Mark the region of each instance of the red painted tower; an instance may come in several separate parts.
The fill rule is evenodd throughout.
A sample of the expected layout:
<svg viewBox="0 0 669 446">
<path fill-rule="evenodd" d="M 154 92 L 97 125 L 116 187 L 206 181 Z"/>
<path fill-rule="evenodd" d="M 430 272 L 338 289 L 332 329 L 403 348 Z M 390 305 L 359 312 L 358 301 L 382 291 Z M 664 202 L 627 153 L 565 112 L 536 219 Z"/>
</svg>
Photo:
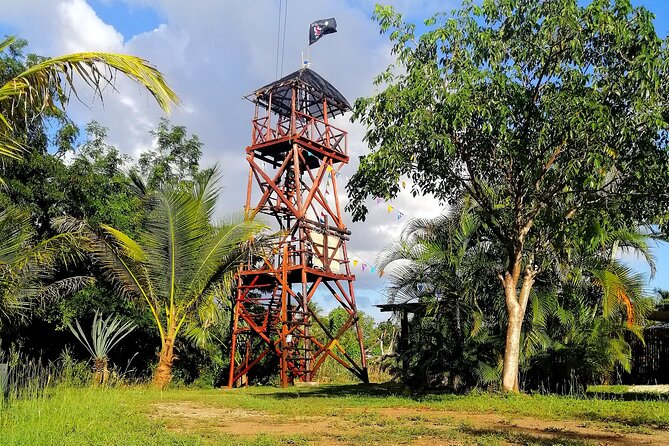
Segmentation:
<svg viewBox="0 0 669 446">
<path fill-rule="evenodd" d="M 265 256 L 252 258 L 239 268 L 234 306 L 229 387 L 239 383 L 253 367 L 269 354 L 279 358 L 281 386 L 286 386 L 295 380 L 310 381 L 327 358 L 338 362 L 364 382 L 368 382 L 366 360 L 354 294 L 353 281 L 346 245 L 350 232 L 344 224 L 338 198 L 337 171 L 348 162 L 346 132 L 331 125 L 328 120 L 351 109 L 349 103 L 331 84 L 309 68 L 303 68 L 256 91 L 246 98 L 255 103 L 255 114 L 252 123 L 252 144 L 245 149 L 250 167 L 245 213 L 248 218 L 264 213 L 278 224 L 279 237 Z M 339 330 L 333 334 L 308 305 L 318 290 L 323 291 L 346 310 L 348 317 Z M 346 351 L 338 340 L 349 330 L 354 330 L 358 340 L 357 352 Z M 325 335 L 319 339 L 313 336 L 309 328 L 317 324 Z M 253 337 L 263 340 L 262 350 L 251 349 Z"/>
</svg>

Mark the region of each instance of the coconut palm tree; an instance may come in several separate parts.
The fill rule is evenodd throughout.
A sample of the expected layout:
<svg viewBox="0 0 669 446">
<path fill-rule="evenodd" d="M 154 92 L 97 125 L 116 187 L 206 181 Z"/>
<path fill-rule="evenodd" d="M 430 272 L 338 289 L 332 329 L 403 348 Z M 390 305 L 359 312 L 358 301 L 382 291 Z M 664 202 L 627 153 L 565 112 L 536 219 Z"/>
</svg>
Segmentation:
<svg viewBox="0 0 669 446">
<path fill-rule="evenodd" d="M 465 197 L 447 213 L 433 219 L 414 219 L 407 224 L 399 241 L 388 246 L 379 256 L 379 267 L 385 270 L 389 280 L 388 297 L 393 302 L 417 301 L 426 304 L 425 313 L 415 315 L 410 341 L 401 343 L 406 351 L 400 351 L 402 362 L 408 365 L 408 370 L 401 370 L 406 382 L 420 386 L 445 385 L 455 390 L 476 384 L 476 371 L 478 364 L 493 360 L 495 349 L 489 336 L 490 326 L 504 319 L 505 310 L 496 297 L 496 277 L 490 273 L 497 261 L 496 252 L 479 221 L 471 211 L 472 202 Z"/>
<path fill-rule="evenodd" d="M 159 360 L 154 377 L 154 384 L 162 389 L 170 382 L 173 362 L 175 358 L 175 339 L 190 325 L 213 319 L 201 313 L 217 307 L 216 303 L 229 298 L 233 275 L 248 249 L 249 244 L 265 227 L 261 224 L 248 219 L 213 226 L 211 222 L 219 190 L 214 186 L 216 173 L 215 169 L 204 172 L 192 186 L 185 184 L 167 186 L 161 190 L 149 190 L 136 178 L 138 192 L 142 197 L 147 208 L 147 216 L 143 229 L 134 239 L 120 231 L 104 225 L 95 230 L 69 218 L 61 221 L 61 229 L 75 230 L 86 235 L 89 241 L 86 248 L 99 263 L 122 293 L 145 302 L 153 316 L 161 341 Z"/>
<path fill-rule="evenodd" d="M 616 365 L 629 372 L 631 353 L 625 334 L 629 332 L 641 339 L 646 318 L 654 305 L 645 286 L 647 279 L 620 260 L 620 252 L 625 251 L 645 260 L 653 275 L 655 268 L 655 261 L 648 242 L 655 237 L 650 231 L 636 227 L 621 227 L 610 231 L 599 230 L 594 243 L 586 243 L 578 237 L 570 237 L 568 244 L 569 257 L 560 262 L 555 261 L 552 268 L 544 268 L 551 277 L 544 278 L 531 298 L 521 355 L 530 379 L 544 387 L 562 385 L 565 391 L 572 391 L 574 386 L 582 386 L 588 383 L 609 381 Z M 549 385 L 541 374 L 541 370 L 551 370 L 554 380 Z"/>
<path fill-rule="evenodd" d="M 114 88 L 113 82 L 117 73 L 121 73 L 145 87 L 165 111 L 169 110 L 170 103 L 178 103 L 178 97 L 165 81 L 163 75 L 146 61 L 136 56 L 101 52 L 87 52 L 67 55 L 44 60 L 32 66 L 0 86 L 0 157 L 20 158 L 25 147 L 21 139 L 14 134 L 16 125 L 22 120 L 41 119 L 46 115 L 61 114 L 71 95 L 78 97 L 76 88 L 78 79 L 93 90 L 94 94 L 102 99 L 105 87 L 110 86 Z M 5 50 L 15 41 L 15 37 L 9 37 L 0 43 L 0 52 Z"/>
</svg>

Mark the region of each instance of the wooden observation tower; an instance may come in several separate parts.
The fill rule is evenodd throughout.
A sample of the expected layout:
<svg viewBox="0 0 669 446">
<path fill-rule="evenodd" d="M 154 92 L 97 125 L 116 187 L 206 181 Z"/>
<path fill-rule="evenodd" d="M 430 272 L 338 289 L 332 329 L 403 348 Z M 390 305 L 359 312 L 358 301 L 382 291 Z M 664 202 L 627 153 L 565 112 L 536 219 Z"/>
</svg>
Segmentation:
<svg viewBox="0 0 669 446">
<path fill-rule="evenodd" d="M 368 382 L 366 360 L 354 294 L 353 281 L 346 245 L 350 232 L 344 224 L 338 197 L 337 172 L 349 159 L 347 152 L 347 132 L 332 126 L 328 120 L 351 109 L 350 105 L 340 92 L 318 74 L 308 68 L 303 68 L 256 91 L 246 98 L 255 103 L 255 114 L 252 123 L 252 144 L 245 149 L 250 167 L 245 211 L 247 218 L 264 213 L 277 223 L 280 236 L 266 255 L 249 258 L 239 269 L 234 305 L 229 387 L 241 383 L 249 371 L 268 355 L 276 355 L 279 361 L 281 386 L 286 386 L 296 380 L 310 381 L 328 357 L 338 362 L 364 382 Z M 331 332 L 312 310 L 309 304 L 319 290 L 347 310 L 347 319 L 337 332 Z M 356 352 L 346 351 L 339 341 L 342 335 L 352 329 L 358 341 Z M 324 334 L 319 340 L 313 336 L 310 328 L 318 325 Z M 251 348 L 261 339 L 263 348 Z"/>
</svg>

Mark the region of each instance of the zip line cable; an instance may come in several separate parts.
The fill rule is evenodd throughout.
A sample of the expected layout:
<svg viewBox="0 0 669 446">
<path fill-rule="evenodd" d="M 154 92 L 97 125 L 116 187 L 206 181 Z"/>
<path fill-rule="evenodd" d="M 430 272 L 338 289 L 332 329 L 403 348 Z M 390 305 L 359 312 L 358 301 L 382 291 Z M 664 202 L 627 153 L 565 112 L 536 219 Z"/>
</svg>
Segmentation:
<svg viewBox="0 0 669 446">
<path fill-rule="evenodd" d="M 280 75 L 283 76 L 283 70 L 285 50 L 286 32 L 287 16 L 288 4 L 288 0 L 285 0 L 284 11 L 283 30 L 283 34 L 281 54 Z"/>
<path fill-rule="evenodd" d="M 277 25 L 277 34 L 276 51 L 275 74 L 275 79 L 279 79 L 279 54 L 281 35 L 281 18 L 282 6 L 283 0 L 279 0 L 279 9 Z"/>
<path fill-rule="evenodd" d="M 275 78 L 278 79 L 283 75 L 283 69 L 284 63 L 287 20 L 288 0 L 279 0 L 279 11 L 277 17 L 277 31 L 276 48 L 275 71 Z M 282 22 L 282 11 L 283 13 L 283 25 Z"/>
</svg>

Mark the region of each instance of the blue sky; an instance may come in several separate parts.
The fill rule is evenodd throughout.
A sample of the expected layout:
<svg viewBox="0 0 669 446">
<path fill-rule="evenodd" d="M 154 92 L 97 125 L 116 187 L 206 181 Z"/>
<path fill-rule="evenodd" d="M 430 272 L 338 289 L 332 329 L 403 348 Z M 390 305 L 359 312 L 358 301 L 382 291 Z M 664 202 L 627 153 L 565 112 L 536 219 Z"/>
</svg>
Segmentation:
<svg viewBox="0 0 669 446">
<path fill-rule="evenodd" d="M 97 0 L 92 0 L 90 4 L 101 19 L 115 27 L 117 31 L 123 34 L 124 39 L 128 40 L 137 34 L 157 28 L 165 19 L 164 15 L 157 9 L 146 6 L 134 6 L 130 4 Z M 669 2 L 665 0 L 634 0 L 633 5 L 643 5 L 654 13 L 656 17 L 655 22 L 656 29 L 660 36 L 666 36 L 669 32 Z M 657 276 L 648 284 L 651 288 L 655 287 L 669 289 L 669 244 L 659 243 L 655 249 L 657 260 Z M 629 260 L 630 265 L 648 274 L 649 270 L 642 261 Z"/>
<path fill-rule="evenodd" d="M 46 56 L 88 50 L 100 50 L 130 53 L 146 58 L 163 72 L 185 103 L 170 116 L 173 122 L 184 125 L 204 141 L 204 163 L 221 163 L 223 174 L 222 185 L 225 197 L 220 210 L 221 216 L 237 211 L 243 204 L 244 193 L 239 181 L 248 169 L 241 153 L 249 141 L 252 109 L 242 96 L 274 79 L 278 0 L 254 0 L 250 2 L 226 0 L 0 0 L 3 11 L 0 21 L 0 33 L 20 35 L 30 42 L 29 50 Z M 311 48 L 313 68 L 336 86 L 350 101 L 374 93 L 372 78 L 392 62 L 387 37 L 379 35 L 378 25 L 370 20 L 375 0 L 287 0 L 289 10 L 286 34 L 285 74 L 298 68 L 309 21 L 335 16 L 338 22 L 338 32 L 323 39 Z M 162 114 L 140 89 L 120 78 L 117 83 L 119 94 L 107 94 L 104 105 L 81 106 L 72 102 L 70 114 L 81 125 L 95 118 L 108 127 L 111 141 L 122 151 L 134 156 L 152 146 L 149 130 L 154 129 Z M 371 205 L 366 223 L 348 223 L 353 234 L 348 248 L 361 260 L 373 263 L 378 251 L 398 236 L 406 219 L 399 221 L 387 213 L 385 205 Z M 358 279 L 356 293 L 360 308 L 373 313 L 373 304 L 384 302 L 384 281 L 368 271 L 356 271 Z M 413 21 L 420 21 L 440 9 L 451 10 L 457 0 L 388 0 Z M 431 198 L 416 200 L 406 191 L 392 203 L 409 217 L 431 217 L 444 210 Z M 355 171 L 357 156 L 367 151 L 362 139 L 365 129 L 344 119 L 336 124 L 348 130 L 351 162 L 342 173 L 349 176 Z M 669 0 L 634 0 L 632 4 L 645 6 L 656 15 L 655 28 L 663 38 L 669 33 Z M 656 249 L 658 272 L 650 287 L 669 288 L 669 246 L 663 245 Z M 631 264 L 644 271 L 642 263 L 631 259 Z"/>
<path fill-rule="evenodd" d="M 125 40 L 128 40 L 134 36 L 141 33 L 153 30 L 166 20 L 165 16 L 161 14 L 160 9 L 139 5 L 133 5 L 129 3 L 115 2 L 100 0 L 91 0 L 89 3 L 101 19 L 105 22 L 114 26 L 115 29 L 123 35 Z"/>
<path fill-rule="evenodd" d="M 159 9 L 145 5 L 134 5 L 129 3 L 106 0 L 90 0 L 89 3 L 101 19 L 115 27 L 127 40 L 140 33 L 152 30 L 165 21 L 165 17 Z M 656 18 L 655 23 L 656 29 L 661 36 L 666 36 L 669 29 L 669 3 L 665 0 L 631 0 L 635 6 L 644 6 L 655 14 Z M 414 17 L 419 20 L 419 16 Z"/>
</svg>

